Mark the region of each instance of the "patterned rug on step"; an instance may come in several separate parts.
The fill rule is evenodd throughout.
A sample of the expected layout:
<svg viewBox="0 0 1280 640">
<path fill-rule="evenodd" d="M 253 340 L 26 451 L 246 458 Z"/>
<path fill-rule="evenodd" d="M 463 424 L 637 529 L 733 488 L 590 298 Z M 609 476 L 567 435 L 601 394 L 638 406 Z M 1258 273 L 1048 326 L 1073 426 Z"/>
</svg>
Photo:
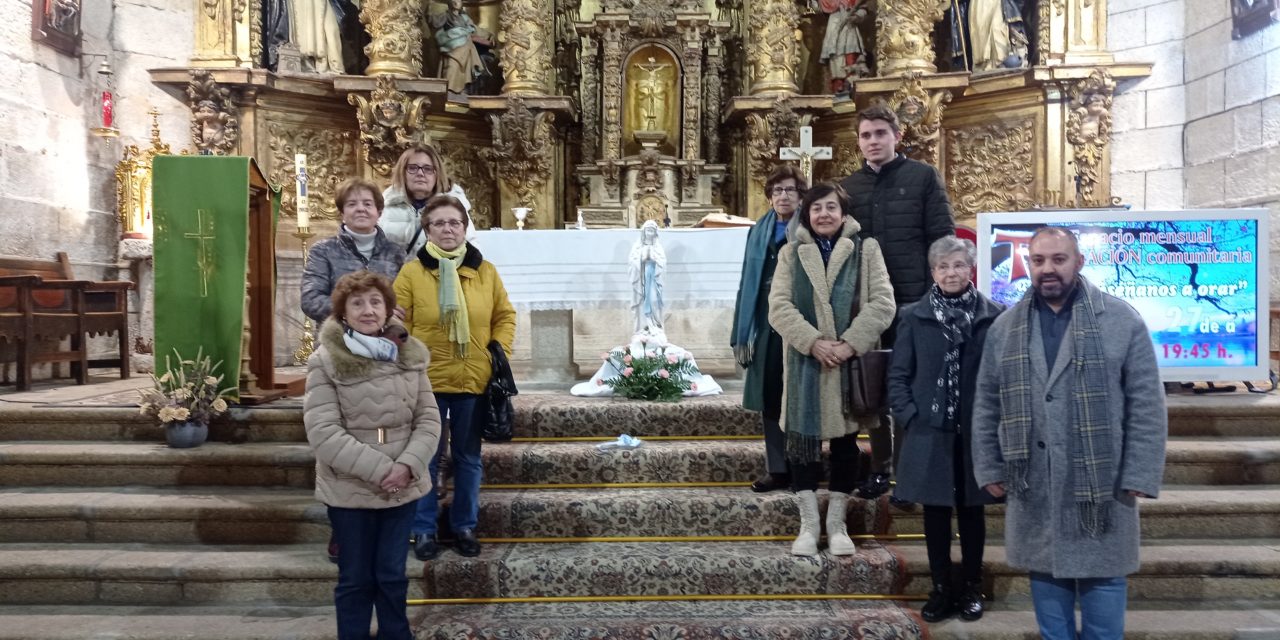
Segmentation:
<svg viewBox="0 0 1280 640">
<path fill-rule="evenodd" d="M 429 606 L 410 611 L 418 627 L 417 640 L 501 639 L 508 640 L 800 640 L 913 640 L 925 638 L 923 624 L 906 603 L 832 600 L 814 601 L 763 600 L 759 601 L 526 603 L 516 604 Z"/>
</svg>

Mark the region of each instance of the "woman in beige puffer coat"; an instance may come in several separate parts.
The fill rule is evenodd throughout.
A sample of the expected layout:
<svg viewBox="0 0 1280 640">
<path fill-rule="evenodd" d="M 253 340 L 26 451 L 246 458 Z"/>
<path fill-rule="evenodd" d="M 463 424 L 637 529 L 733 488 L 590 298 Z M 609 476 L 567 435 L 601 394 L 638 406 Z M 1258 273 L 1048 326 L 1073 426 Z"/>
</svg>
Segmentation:
<svg viewBox="0 0 1280 640">
<path fill-rule="evenodd" d="M 405 612 L 408 583 L 404 568 L 408 550 L 406 543 L 418 499 L 433 488 L 426 468 L 437 446 L 441 425 L 436 403 L 426 371 L 430 353 L 420 341 L 409 336 L 397 325 L 387 328 L 388 311 L 394 308 L 395 296 L 388 278 L 365 270 L 339 278 L 333 293 L 332 315 L 320 329 L 320 346 L 309 360 L 303 422 L 316 459 L 316 497 L 326 505 L 338 548 L 339 581 L 334 593 L 339 638 L 369 638 L 371 613 L 376 609 L 380 638 L 409 640 L 413 636 Z"/>
</svg>

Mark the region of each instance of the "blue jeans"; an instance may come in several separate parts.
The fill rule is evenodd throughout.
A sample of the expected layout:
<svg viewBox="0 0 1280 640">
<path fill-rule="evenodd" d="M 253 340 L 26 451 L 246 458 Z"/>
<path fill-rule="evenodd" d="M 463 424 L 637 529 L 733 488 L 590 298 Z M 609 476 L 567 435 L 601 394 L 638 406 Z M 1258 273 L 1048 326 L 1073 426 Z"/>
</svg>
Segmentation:
<svg viewBox="0 0 1280 640">
<path fill-rule="evenodd" d="M 447 441 L 451 452 L 453 465 L 454 485 L 450 516 L 451 527 L 456 533 L 466 529 L 475 529 L 478 521 L 478 497 L 482 475 L 480 429 L 473 425 L 473 415 L 479 395 L 458 393 L 439 393 L 435 395 L 442 421 L 447 415 L 449 422 L 449 438 L 440 437 L 440 445 L 429 464 L 429 472 L 433 483 L 437 480 L 440 456 Z M 434 536 L 437 530 L 438 500 L 436 491 L 432 490 L 420 499 L 411 529 L 412 533 L 419 536 Z"/>
<path fill-rule="evenodd" d="M 1044 640 L 1120 640 L 1124 638 L 1124 627 L 1127 598 L 1127 581 L 1126 577 L 1079 579 L 1057 579 L 1048 574 L 1034 572 L 1030 574 L 1033 603 L 1041 635 Z M 1081 629 L 1077 631 L 1074 608 L 1078 599 L 1081 612 Z"/>
<path fill-rule="evenodd" d="M 371 614 L 376 610 L 379 640 L 412 640 L 413 634 L 405 611 L 409 581 L 406 575 L 406 560 L 408 549 L 405 543 L 416 504 L 411 502 L 402 506 L 384 509 L 359 509 L 327 507 L 335 539 L 341 550 L 338 557 L 339 577 L 334 596 L 339 640 L 357 639 L 366 640 L 370 637 Z"/>
</svg>

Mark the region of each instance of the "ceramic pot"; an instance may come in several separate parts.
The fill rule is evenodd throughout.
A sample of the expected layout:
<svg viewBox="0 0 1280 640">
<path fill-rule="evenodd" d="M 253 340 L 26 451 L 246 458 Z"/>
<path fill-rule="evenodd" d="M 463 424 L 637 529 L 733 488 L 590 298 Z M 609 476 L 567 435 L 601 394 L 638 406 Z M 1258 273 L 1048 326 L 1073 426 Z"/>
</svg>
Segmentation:
<svg viewBox="0 0 1280 640">
<path fill-rule="evenodd" d="M 166 440 L 169 447 L 174 448 L 191 448 L 198 447 L 206 441 L 208 434 L 208 425 L 194 421 L 170 423 L 165 429 Z"/>
</svg>

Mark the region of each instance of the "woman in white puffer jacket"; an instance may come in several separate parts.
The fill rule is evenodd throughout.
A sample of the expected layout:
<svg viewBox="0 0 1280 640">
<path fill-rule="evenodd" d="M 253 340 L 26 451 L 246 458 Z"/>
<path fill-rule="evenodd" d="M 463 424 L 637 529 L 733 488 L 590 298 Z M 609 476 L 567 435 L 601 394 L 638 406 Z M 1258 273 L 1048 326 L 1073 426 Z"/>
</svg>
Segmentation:
<svg viewBox="0 0 1280 640">
<path fill-rule="evenodd" d="M 402 248 L 407 259 L 412 261 L 426 241 L 426 234 L 421 225 L 420 212 L 422 207 L 430 197 L 443 193 L 458 199 L 465 206 L 468 222 L 467 240 L 474 239 L 475 225 L 470 216 L 471 205 L 462 188 L 450 179 L 442 157 L 433 146 L 423 143 L 418 143 L 405 150 L 399 158 L 392 171 L 392 184 L 383 193 L 385 203 L 382 216 L 378 223 L 388 238 Z"/>
</svg>

